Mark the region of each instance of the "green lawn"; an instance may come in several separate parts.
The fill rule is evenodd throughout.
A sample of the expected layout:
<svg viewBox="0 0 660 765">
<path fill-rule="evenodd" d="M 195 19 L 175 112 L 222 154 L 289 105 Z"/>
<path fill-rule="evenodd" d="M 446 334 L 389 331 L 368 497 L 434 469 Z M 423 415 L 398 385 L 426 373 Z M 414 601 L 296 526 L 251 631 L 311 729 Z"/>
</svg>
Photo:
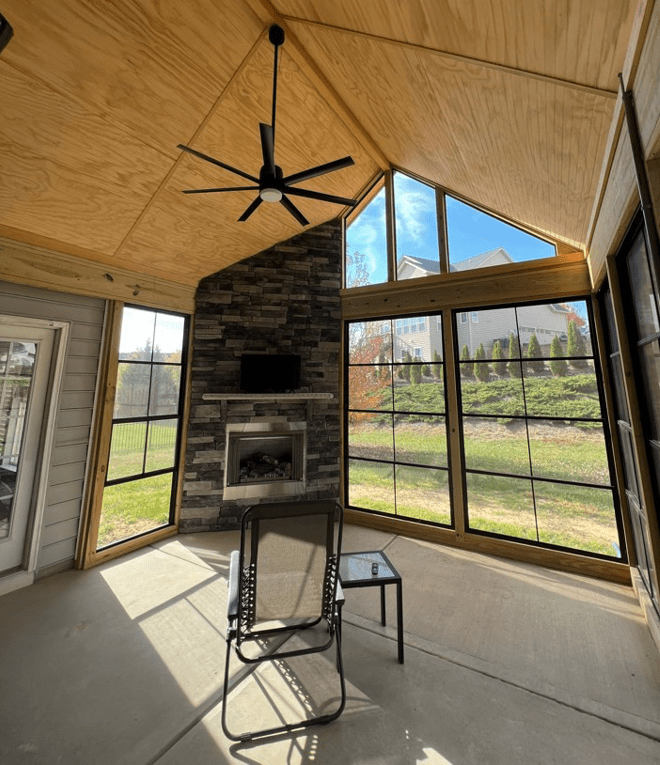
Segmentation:
<svg viewBox="0 0 660 765">
<path fill-rule="evenodd" d="M 525 399 L 520 379 L 462 383 L 464 411 L 504 415 L 495 419 L 464 418 L 465 465 L 468 471 L 478 470 L 540 478 L 609 485 L 610 480 L 602 425 L 598 422 L 568 424 L 561 419 L 568 416 L 598 419 L 601 415 L 594 374 L 582 374 L 564 378 L 533 378 L 525 381 Z M 441 467 L 447 466 L 447 447 L 443 416 L 422 414 L 421 410 L 443 412 L 444 403 L 439 385 L 421 383 L 396 390 L 397 408 L 420 413 L 412 415 L 386 413 L 349 416 L 349 452 L 351 459 L 349 479 L 350 505 L 441 523 L 450 523 L 446 471 L 418 470 L 412 483 L 394 476 L 392 467 L 363 462 L 360 457 Z M 523 539 L 532 539 L 569 548 L 614 555 L 613 542 L 618 540 L 611 491 L 535 480 L 533 500 L 531 480 L 492 476 L 481 476 L 468 472 L 469 527 Z M 529 412 L 548 418 L 549 422 L 539 423 L 512 420 L 509 415 L 524 414 L 524 400 Z"/>
<path fill-rule="evenodd" d="M 145 423 L 125 423 L 114 426 L 108 475 L 110 480 L 137 475 L 136 480 L 106 487 L 104 492 L 97 547 L 101 547 L 167 524 L 169 520 L 172 480 L 172 473 L 146 478 L 138 477 L 142 474 L 147 429 Z M 173 467 L 176 429 L 172 421 L 151 423 L 145 470 L 151 471 Z"/>
</svg>

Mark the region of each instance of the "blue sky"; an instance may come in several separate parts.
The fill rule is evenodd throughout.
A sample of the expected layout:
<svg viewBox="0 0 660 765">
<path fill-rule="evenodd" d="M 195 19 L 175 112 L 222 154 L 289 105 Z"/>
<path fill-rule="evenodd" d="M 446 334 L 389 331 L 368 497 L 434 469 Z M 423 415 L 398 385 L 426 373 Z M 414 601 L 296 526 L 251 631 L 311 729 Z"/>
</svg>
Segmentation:
<svg viewBox="0 0 660 765">
<path fill-rule="evenodd" d="M 450 262 L 458 262 L 502 246 L 516 262 L 554 256 L 555 251 L 553 246 L 520 230 L 457 200 L 446 196 Z M 434 189 L 400 173 L 395 173 L 394 178 L 397 239 L 397 256 L 411 255 L 437 261 L 437 225 Z M 349 253 L 357 251 L 365 255 L 371 283 L 381 283 L 387 280 L 385 217 L 385 195 L 383 189 L 347 229 L 347 245 Z"/>
</svg>

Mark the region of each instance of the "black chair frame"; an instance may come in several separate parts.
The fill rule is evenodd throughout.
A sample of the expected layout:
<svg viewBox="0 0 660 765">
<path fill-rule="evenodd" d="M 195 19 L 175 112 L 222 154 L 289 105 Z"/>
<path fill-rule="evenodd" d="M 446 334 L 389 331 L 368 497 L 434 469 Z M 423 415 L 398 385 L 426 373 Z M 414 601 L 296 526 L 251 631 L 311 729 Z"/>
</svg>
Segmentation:
<svg viewBox="0 0 660 765">
<path fill-rule="evenodd" d="M 346 692 L 341 651 L 341 637 L 340 622 L 343 597 L 338 575 L 343 519 L 343 508 L 334 500 L 295 501 L 291 502 L 265 503 L 248 508 L 242 516 L 240 549 L 232 552 L 228 588 L 226 652 L 221 722 L 224 733 L 230 740 L 243 742 L 259 737 L 278 734 L 317 724 L 325 724 L 338 718 L 343 711 L 346 701 Z M 239 659 L 244 665 L 256 665 L 329 650 L 334 643 L 336 647 L 336 664 L 339 677 L 341 695 L 339 707 L 334 712 L 312 718 L 237 735 L 229 731 L 226 720 L 227 700 L 229 689 L 229 668 L 232 644 Z M 301 525 L 310 516 L 317 517 L 326 516 L 326 534 L 325 567 L 322 597 L 322 607 L 317 618 L 298 620 L 276 627 L 259 628 L 255 623 L 256 592 L 259 585 L 258 567 L 259 557 L 260 527 L 261 522 L 300 518 Z M 288 637 L 319 624 L 326 621 L 328 639 L 322 644 L 287 650 Z M 285 639 L 280 645 L 264 653 L 251 656 L 246 655 L 242 649 L 243 644 L 260 645 L 260 641 L 280 635 Z"/>
</svg>

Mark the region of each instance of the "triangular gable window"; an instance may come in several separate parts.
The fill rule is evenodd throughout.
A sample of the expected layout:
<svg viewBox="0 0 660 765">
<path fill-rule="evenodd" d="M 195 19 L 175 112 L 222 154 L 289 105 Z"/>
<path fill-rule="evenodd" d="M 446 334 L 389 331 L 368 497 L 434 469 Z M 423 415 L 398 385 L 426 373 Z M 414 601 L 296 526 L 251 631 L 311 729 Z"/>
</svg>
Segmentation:
<svg viewBox="0 0 660 765">
<path fill-rule="evenodd" d="M 556 253 L 554 245 L 446 194 L 446 210 L 450 271 L 461 271 L 553 257 Z"/>
</svg>

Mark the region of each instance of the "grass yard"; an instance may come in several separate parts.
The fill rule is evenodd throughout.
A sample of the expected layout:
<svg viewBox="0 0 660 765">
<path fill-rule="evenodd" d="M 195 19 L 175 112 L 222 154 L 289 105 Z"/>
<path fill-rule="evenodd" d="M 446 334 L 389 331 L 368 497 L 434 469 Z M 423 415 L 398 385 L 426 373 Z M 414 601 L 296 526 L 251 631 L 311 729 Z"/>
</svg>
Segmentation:
<svg viewBox="0 0 660 765">
<path fill-rule="evenodd" d="M 618 537 L 611 491 L 603 489 L 534 481 L 534 497 L 531 479 L 479 475 L 467 472 L 469 527 L 522 539 L 530 539 L 569 548 L 613 555 Z M 349 476 L 349 503 L 359 507 L 442 524 L 450 524 L 449 493 L 446 471 L 432 468 L 447 465 L 445 425 L 397 423 L 393 435 L 392 428 L 361 422 L 350 427 L 349 445 L 351 457 L 394 460 L 419 463 L 430 468 L 415 468 L 397 465 L 395 477 L 393 466 L 350 459 Z M 528 451 L 526 431 L 516 432 L 501 424 L 480 420 L 465 429 L 466 468 L 530 476 L 530 449 L 534 476 L 602 484 L 610 483 L 602 431 L 569 427 L 534 426 Z"/>
<path fill-rule="evenodd" d="M 151 422 L 148 431 L 145 423 L 122 423 L 114 425 L 109 465 L 108 476 L 110 480 L 136 475 L 136 480 L 105 487 L 97 545 L 100 548 L 162 526 L 169 522 L 172 481 L 173 473 L 143 478 L 139 477 L 142 472 L 174 467 L 176 437 L 177 433 L 176 419 Z"/>
<path fill-rule="evenodd" d="M 169 520 L 171 492 L 173 473 L 169 473 L 106 487 L 104 493 L 97 547 L 100 548 L 121 540 L 167 524 Z"/>
</svg>

